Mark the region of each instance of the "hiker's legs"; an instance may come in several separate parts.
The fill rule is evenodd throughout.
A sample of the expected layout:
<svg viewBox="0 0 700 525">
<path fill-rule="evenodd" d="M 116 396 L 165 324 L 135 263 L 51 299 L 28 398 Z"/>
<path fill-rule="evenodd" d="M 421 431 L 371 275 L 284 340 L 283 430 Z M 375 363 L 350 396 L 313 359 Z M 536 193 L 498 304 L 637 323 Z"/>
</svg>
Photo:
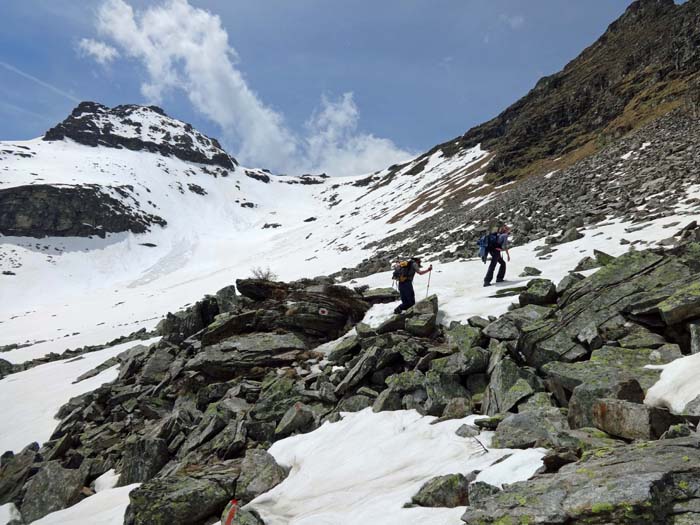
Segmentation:
<svg viewBox="0 0 700 525">
<path fill-rule="evenodd" d="M 491 260 L 488 269 L 487 273 L 484 279 L 484 284 L 490 284 L 493 278 L 494 273 L 496 265 L 501 258 L 499 252 L 491 252 Z"/>
<path fill-rule="evenodd" d="M 413 287 L 411 281 L 407 281 L 399 284 L 399 289 L 401 300 L 401 305 L 395 311 L 402 311 L 408 309 L 415 304 L 415 295 Z"/>
<path fill-rule="evenodd" d="M 499 251 L 499 260 L 497 261 L 500 265 L 498 273 L 496 278 L 497 282 L 499 281 L 503 281 L 505 276 L 506 270 L 506 263 Z"/>
</svg>

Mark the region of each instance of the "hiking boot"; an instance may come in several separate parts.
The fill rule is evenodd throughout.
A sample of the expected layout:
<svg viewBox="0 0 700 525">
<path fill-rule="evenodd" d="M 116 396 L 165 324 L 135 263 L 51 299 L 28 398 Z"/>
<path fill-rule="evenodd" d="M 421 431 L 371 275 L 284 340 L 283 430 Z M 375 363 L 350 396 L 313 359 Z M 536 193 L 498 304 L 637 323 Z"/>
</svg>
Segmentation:
<svg viewBox="0 0 700 525">
<path fill-rule="evenodd" d="M 397 315 L 401 313 L 401 310 L 402 312 L 400 305 L 399 307 L 395 308 L 393 312 L 395 313 L 393 314 L 397 314 Z"/>
<path fill-rule="evenodd" d="M 484 283 L 484 285 L 482 286 L 486 287 L 491 286 L 491 283 Z"/>
<path fill-rule="evenodd" d="M 506 280 L 504 279 L 497 279 L 496 282 L 499 283 L 506 282 Z"/>
</svg>

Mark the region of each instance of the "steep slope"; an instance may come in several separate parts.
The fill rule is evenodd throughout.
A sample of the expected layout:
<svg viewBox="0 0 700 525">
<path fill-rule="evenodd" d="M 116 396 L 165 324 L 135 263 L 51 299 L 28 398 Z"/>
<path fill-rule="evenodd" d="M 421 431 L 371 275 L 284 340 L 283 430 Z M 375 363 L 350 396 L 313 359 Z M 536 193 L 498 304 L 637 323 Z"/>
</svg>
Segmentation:
<svg viewBox="0 0 700 525">
<path fill-rule="evenodd" d="M 493 119 L 469 131 L 459 138 L 437 147 L 448 155 L 457 150 L 477 144 L 496 153 L 489 169 L 491 179 L 505 181 L 565 166 L 648 121 L 684 103 L 687 97 L 696 99 L 698 90 L 697 76 L 700 65 L 700 2 L 693 0 L 677 5 L 671 0 L 638 0 L 632 2 L 624 14 L 593 44 L 572 61 L 560 72 L 540 80 L 531 92 Z"/>
</svg>

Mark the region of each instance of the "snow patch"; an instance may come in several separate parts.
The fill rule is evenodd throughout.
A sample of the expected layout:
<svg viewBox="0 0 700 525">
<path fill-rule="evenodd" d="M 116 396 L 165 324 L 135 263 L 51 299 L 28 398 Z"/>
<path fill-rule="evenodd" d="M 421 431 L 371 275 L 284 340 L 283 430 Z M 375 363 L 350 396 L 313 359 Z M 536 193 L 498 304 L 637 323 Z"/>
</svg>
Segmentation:
<svg viewBox="0 0 700 525">
<path fill-rule="evenodd" d="M 442 525 L 446 523 L 457 523 L 465 508 L 403 508 L 427 481 L 436 476 L 482 470 L 480 476 L 497 486 L 529 478 L 542 466 L 543 449 L 522 450 L 490 449 L 487 453 L 475 439 L 458 437 L 455 432 L 461 425 L 473 423 L 479 416 L 433 424 L 435 418 L 422 416 L 414 411 L 374 412 L 369 408 L 360 412 L 347 414 L 337 423 L 327 423 L 311 433 L 294 436 L 277 442 L 268 450 L 280 464 L 291 468 L 288 478 L 275 488 L 252 501 L 248 506 L 257 510 L 268 525 L 329 525 L 341 523 L 345 525 L 397 525 L 401 524 Z M 501 463 L 493 464 L 510 453 L 511 458 Z"/>
</svg>

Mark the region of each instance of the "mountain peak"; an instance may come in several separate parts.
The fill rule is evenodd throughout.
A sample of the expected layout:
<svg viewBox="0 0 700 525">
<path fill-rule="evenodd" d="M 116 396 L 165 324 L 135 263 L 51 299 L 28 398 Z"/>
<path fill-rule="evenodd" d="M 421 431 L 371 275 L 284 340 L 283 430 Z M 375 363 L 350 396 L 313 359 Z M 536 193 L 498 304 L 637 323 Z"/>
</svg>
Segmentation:
<svg viewBox="0 0 700 525">
<path fill-rule="evenodd" d="M 195 130 L 191 125 L 170 117 L 158 106 L 122 105 L 111 108 L 95 102 L 85 101 L 79 104 L 64 121 L 47 131 L 42 140 L 51 141 L 70 139 L 80 144 L 93 147 L 100 146 L 156 153 L 166 156 L 173 156 L 185 161 L 203 164 L 211 164 L 234 170 L 237 161 L 224 150 L 218 141 Z"/>
</svg>

